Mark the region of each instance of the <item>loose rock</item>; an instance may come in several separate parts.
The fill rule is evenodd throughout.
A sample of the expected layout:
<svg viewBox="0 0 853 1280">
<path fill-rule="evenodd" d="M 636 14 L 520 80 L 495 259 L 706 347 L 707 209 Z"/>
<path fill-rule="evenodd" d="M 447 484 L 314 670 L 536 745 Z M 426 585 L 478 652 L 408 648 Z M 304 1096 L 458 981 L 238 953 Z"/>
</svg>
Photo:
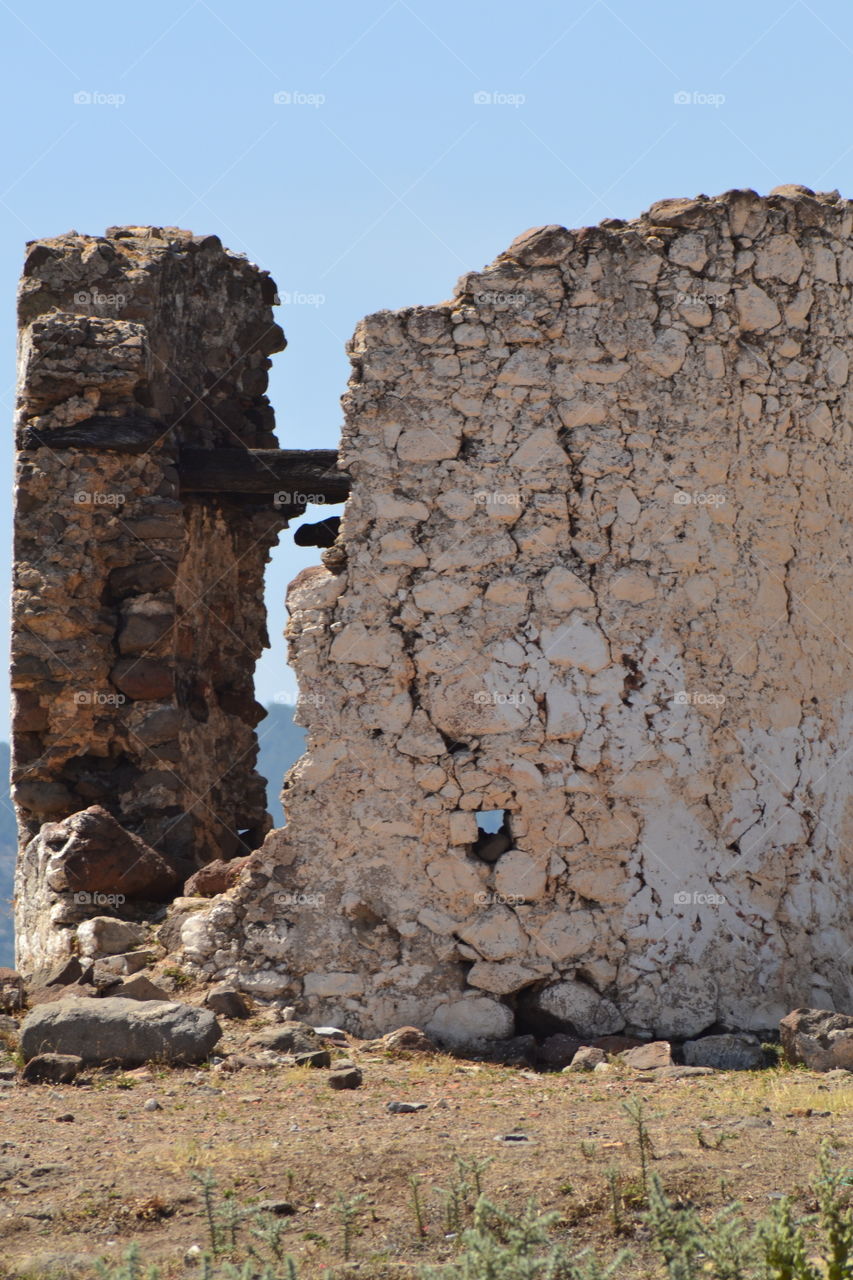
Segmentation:
<svg viewBox="0 0 853 1280">
<path fill-rule="evenodd" d="M 36 1056 L 27 1061 L 22 1071 L 22 1078 L 28 1083 L 42 1083 L 65 1084 L 72 1083 L 83 1066 L 83 1058 L 77 1055 L 47 1052 Z"/>
<path fill-rule="evenodd" d="M 764 1060 L 764 1053 L 760 1042 L 756 1036 L 745 1033 L 715 1035 L 685 1042 L 682 1049 L 685 1063 L 689 1065 L 710 1067 L 719 1070 L 752 1070 L 762 1067 Z"/>
<path fill-rule="evenodd" d="M 135 1066 L 153 1059 L 171 1062 L 204 1060 L 223 1033 L 210 1011 L 175 1002 L 139 1001 L 109 997 L 100 999 L 73 999 L 40 1006 L 27 1015 L 21 1030 L 21 1048 L 26 1060 L 46 1052 L 78 1054 L 86 1065 L 112 1061 Z"/>
<path fill-rule="evenodd" d="M 325 1049 L 320 1049 L 307 1052 L 297 1053 L 295 1057 L 296 1066 L 306 1066 L 314 1068 L 328 1068 L 331 1064 L 331 1055 L 329 1050 Z"/>
<path fill-rule="evenodd" d="M 584 1046 L 577 1050 L 570 1065 L 562 1070 L 566 1072 L 580 1073 L 591 1071 L 597 1066 L 606 1062 L 607 1056 L 603 1050 L 588 1046 Z"/>
<path fill-rule="evenodd" d="M 204 1003 L 217 1015 L 235 1020 L 241 1020 L 250 1017 L 251 1011 L 245 997 L 237 989 L 226 984 L 221 984 L 207 991 Z"/>
<path fill-rule="evenodd" d="M 853 1017 L 825 1010 L 800 1008 L 787 1015 L 780 1023 L 780 1033 L 782 1045 L 789 1061 L 794 1064 L 803 1064 L 811 1070 L 823 1072 L 835 1068 L 853 1069 Z"/>
<path fill-rule="evenodd" d="M 628 1066 L 636 1070 L 647 1070 L 672 1066 L 671 1045 L 666 1041 L 656 1041 L 627 1050 L 620 1055 L 622 1061 Z"/>
<path fill-rule="evenodd" d="M 343 1065 L 339 1064 L 334 1067 L 327 1080 L 331 1088 L 338 1090 L 353 1090 L 359 1087 L 363 1081 L 362 1071 L 354 1064 Z"/>
</svg>

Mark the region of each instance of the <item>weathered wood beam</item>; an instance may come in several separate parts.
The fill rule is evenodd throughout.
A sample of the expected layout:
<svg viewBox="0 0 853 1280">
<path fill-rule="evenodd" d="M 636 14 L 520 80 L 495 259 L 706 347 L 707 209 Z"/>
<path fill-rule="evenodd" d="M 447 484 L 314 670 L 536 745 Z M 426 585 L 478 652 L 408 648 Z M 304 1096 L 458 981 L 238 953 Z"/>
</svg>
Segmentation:
<svg viewBox="0 0 853 1280">
<path fill-rule="evenodd" d="M 27 427 L 22 434 L 21 447 L 27 451 L 44 447 L 59 451 L 68 449 L 101 451 L 105 450 L 122 453 L 139 454 L 147 452 L 159 442 L 168 443 L 170 432 L 169 425 L 149 419 L 129 417 L 112 417 L 103 415 L 65 426 L 41 429 Z"/>
<path fill-rule="evenodd" d="M 217 449 L 184 448 L 180 450 L 178 465 L 182 492 L 208 493 L 226 495 L 282 495 L 277 499 L 281 505 L 296 505 L 306 502 L 343 503 L 349 495 L 350 481 L 347 474 L 337 470 L 337 454 L 335 450 Z"/>
</svg>

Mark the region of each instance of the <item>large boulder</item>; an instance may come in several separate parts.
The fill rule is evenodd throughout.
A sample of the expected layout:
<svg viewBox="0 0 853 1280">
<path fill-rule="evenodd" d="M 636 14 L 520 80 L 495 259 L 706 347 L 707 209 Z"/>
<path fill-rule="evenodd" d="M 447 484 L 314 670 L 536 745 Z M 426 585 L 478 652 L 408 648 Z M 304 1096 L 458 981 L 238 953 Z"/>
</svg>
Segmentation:
<svg viewBox="0 0 853 1280">
<path fill-rule="evenodd" d="M 450 1049 L 477 1048 L 485 1043 L 507 1039 L 512 1035 L 514 1027 L 514 1017 L 511 1009 L 497 1001 L 486 997 L 466 996 L 439 1007 L 426 1027 L 428 1035 L 439 1044 Z"/>
<path fill-rule="evenodd" d="M 555 1032 L 574 1033 L 587 1044 L 589 1039 L 620 1032 L 624 1025 L 624 1018 L 614 1004 L 587 984 L 576 980 L 563 980 L 551 984 L 536 992 L 529 1001 L 528 1017 L 539 1025 L 532 1028 Z"/>
<path fill-rule="evenodd" d="M 697 1039 L 686 1041 L 683 1045 L 684 1062 L 688 1065 L 708 1067 L 720 1070 L 756 1070 L 764 1065 L 764 1054 L 761 1043 L 755 1035 L 748 1033 L 732 1033 L 728 1034 L 711 1035 Z"/>
<path fill-rule="evenodd" d="M 853 1017 L 830 1011 L 799 1007 L 780 1021 L 781 1042 L 787 1057 L 791 1063 L 804 1065 L 814 1071 L 826 1071 L 838 1068 L 853 1071 Z"/>
<path fill-rule="evenodd" d="M 137 836 L 127 831 L 106 809 L 96 805 L 73 814 L 59 822 L 45 824 L 34 839 L 42 843 L 50 854 L 45 877 L 51 890 L 81 895 L 80 901 L 88 900 L 97 905 L 121 905 L 117 900 L 140 899 L 154 901 L 169 900 L 180 875 L 162 855 Z M 109 901 L 99 904 L 99 897 Z"/>
<path fill-rule="evenodd" d="M 128 1066 L 141 1064 L 153 1059 L 169 1062 L 193 1062 L 206 1058 L 223 1033 L 211 1011 L 177 1002 L 163 1001 L 142 1001 L 117 997 L 70 999 L 39 1006 L 28 1015 L 21 1027 L 21 1050 L 26 1060 L 44 1053 L 77 1054 L 86 1065 L 115 1062 Z"/>
</svg>

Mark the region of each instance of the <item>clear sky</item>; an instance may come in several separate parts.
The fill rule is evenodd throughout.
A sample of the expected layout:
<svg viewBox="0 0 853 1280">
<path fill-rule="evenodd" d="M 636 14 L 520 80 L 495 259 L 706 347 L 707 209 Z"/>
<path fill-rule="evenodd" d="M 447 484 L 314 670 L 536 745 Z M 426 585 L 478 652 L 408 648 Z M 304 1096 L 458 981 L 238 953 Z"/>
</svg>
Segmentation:
<svg viewBox="0 0 853 1280">
<path fill-rule="evenodd" d="M 0 112 L 5 123 L 0 195 L 0 393 L 8 427 L 3 437 L 2 582 L 7 592 L 10 573 L 15 288 L 26 240 L 71 230 L 99 234 L 110 224 L 169 224 L 211 234 L 271 271 L 286 302 L 277 313 L 290 345 L 275 361 L 270 390 L 284 447 L 335 446 L 348 369 L 344 345 L 359 317 L 374 310 L 441 301 L 464 270 L 481 268 L 527 227 L 550 223 L 583 226 L 609 216 L 630 218 L 659 198 L 750 186 L 763 193 L 786 181 L 853 194 L 853 6 L 849 0 L 693 0 L 360 0 L 247 0 L 149 0 L 145 3 L 0 0 Z M 295 689 L 281 640 L 286 582 L 319 553 L 295 548 L 287 531 L 267 576 L 272 648 L 258 668 L 258 695 L 265 702 Z"/>
</svg>

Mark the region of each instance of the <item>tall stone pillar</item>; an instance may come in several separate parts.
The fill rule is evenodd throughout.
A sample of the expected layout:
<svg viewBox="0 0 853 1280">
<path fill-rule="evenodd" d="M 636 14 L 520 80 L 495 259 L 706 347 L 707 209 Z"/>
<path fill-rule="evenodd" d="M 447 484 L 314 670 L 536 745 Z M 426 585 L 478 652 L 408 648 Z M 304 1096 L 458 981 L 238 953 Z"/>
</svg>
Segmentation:
<svg viewBox="0 0 853 1280">
<path fill-rule="evenodd" d="M 263 595 L 264 567 L 287 514 L 267 496 L 182 494 L 179 467 L 181 449 L 270 449 L 277 445 L 266 389 L 270 355 L 286 345 L 272 312 L 277 290 L 269 275 L 208 237 L 173 228 L 124 227 L 97 237 L 70 234 L 29 244 L 19 295 L 19 362 L 13 618 L 13 789 L 22 840 L 17 882 L 18 963 L 30 967 L 66 950 L 77 921 L 100 911 L 90 886 L 123 901 L 168 895 L 201 863 L 253 850 L 269 828 L 263 780 L 256 772 L 255 725 L 263 714 L 252 693 L 254 664 L 267 641 Z M 105 810 L 70 825 L 62 821 L 95 806 Z M 105 848 L 115 851 L 109 870 L 104 868 Z"/>
</svg>

